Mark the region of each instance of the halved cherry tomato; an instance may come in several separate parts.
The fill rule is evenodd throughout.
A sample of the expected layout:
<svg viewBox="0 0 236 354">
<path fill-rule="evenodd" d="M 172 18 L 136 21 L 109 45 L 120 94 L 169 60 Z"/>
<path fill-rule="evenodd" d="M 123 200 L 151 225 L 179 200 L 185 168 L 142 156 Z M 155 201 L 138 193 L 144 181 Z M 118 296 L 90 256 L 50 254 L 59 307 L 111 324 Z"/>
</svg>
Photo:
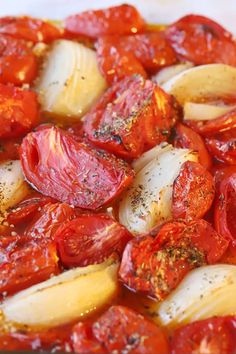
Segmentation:
<svg viewBox="0 0 236 354">
<path fill-rule="evenodd" d="M 1 125 L 0 134 L 0 138 L 7 138 L 16 137 L 25 134 L 37 124 L 39 118 L 38 115 L 38 105 L 37 98 L 36 94 L 32 91 L 25 91 L 21 89 L 11 86 L 7 86 L 0 83 L 0 127 Z"/>
<path fill-rule="evenodd" d="M 104 37 L 99 39 L 96 44 L 98 65 L 101 72 L 106 79 L 109 84 L 116 82 L 130 75 L 134 74 L 138 74 L 146 78 L 147 74 L 144 68 L 139 60 L 138 61 L 132 51 L 127 51 L 120 46 L 113 44 L 113 36 L 109 36 L 108 38 Z"/>
<path fill-rule="evenodd" d="M 165 354 L 169 353 L 169 347 L 168 342 L 163 330 L 152 322 L 136 312 L 124 306 L 113 306 L 103 314 L 98 320 L 93 323 L 92 327 L 87 327 L 82 323 L 77 324 L 74 328 L 73 334 L 74 348 L 75 352 L 82 354 L 95 353 L 122 353 L 145 354 L 154 354 L 158 353 Z"/>
<path fill-rule="evenodd" d="M 30 83 L 36 78 L 37 72 L 37 60 L 31 49 L 27 41 L 15 39 L 10 36 L 0 34 L 0 83 L 12 83 L 15 85 L 21 85 L 24 83 Z"/>
<path fill-rule="evenodd" d="M 5 140 L 2 140 L 0 143 L 0 162 L 8 160 L 18 160 L 19 158 L 19 152 L 20 140 L 15 138 L 11 139 Z"/>
<path fill-rule="evenodd" d="M 178 123 L 175 128 L 175 132 L 176 134 L 174 140 L 174 146 L 182 148 L 189 148 L 193 150 L 198 152 L 199 156 L 199 163 L 205 167 L 206 169 L 210 168 L 212 163 L 211 158 L 208 152 L 203 139 L 199 134 L 190 128 L 180 123 Z"/>
<path fill-rule="evenodd" d="M 64 266 L 69 267 L 86 266 L 90 264 L 101 263 L 113 253 L 116 253 L 121 256 L 126 244 L 133 236 L 121 225 L 108 215 L 104 214 L 97 214 L 95 215 L 79 215 L 76 219 L 67 222 L 59 228 L 55 235 L 55 239 L 57 243 L 60 260 Z"/>
<path fill-rule="evenodd" d="M 128 187 L 132 181 L 134 173 L 128 164 L 112 155 L 104 152 L 95 150 L 83 142 L 76 141 L 71 134 L 58 128 L 54 127 L 41 130 L 27 135 L 23 140 L 20 150 L 21 163 L 26 179 L 38 190 L 43 194 L 72 205 L 86 209 L 94 210 L 110 202 Z"/>
<path fill-rule="evenodd" d="M 235 173 L 236 175 L 236 165 L 228 166 L 224 164 L 216 164 L 218 165 L 214 165 L 211 171 L 214 177 L 216 189 L 218 189 L 219 186 L 221 181 L 225 178 L 230 176 Z"/>
<path fill-rule="evenodd" d="M 188 60 L 198 65 L 214 63 L 222 63 L 234 66 L 236 66 L 236 44 L 233 38 L 233 36 L 217 23 L 207 17 L 196 15 L 187 15 L 168 27 L 166 31 L 166 35 L 178 55 L 180 59 Z"/>
<path fill-rule="evenodd" d="M 210 208 L 214 199 L 215 190 L 213 177 L 202 165 L 196 162 L 186 161 L 181 167 L 179 174 L 175 180 L 173 185 L 172 200 L 172 213 L 174 218 L 183 218 L 187 219 L 198 218 L 202 218 Z"/>
<path fill-rule="evenodd" d="M 119 35 L 136 33 L 142 31 L 145 27 L 145 23 L 143 19 L 139 13 L 136 8 L 131 5 L 123 4 L 124 5 L 116 6 L 100 10 L 96 10 L 83 12 L 79 14 L 70 16 L 66 18 L 65 23 L 65 29 L 69 32 L 74 34 L 83 35 L 94 38 L 109 34 L 114 34 Z"/>
<path fill-rule="evenodd" d="M 227 164 L 229 164 L 236 165 L 236 128 L 214 135 L 213 137 L 206 138 L 206 143 L 207 147 L 211 154 L 213 156 L 218 160 Z"/>
<path fill-rule="evenodd" d="M 148 235 L 131 240 L 127 245 L 124 251 L 119 273 L 121 279 L 127 287 L 135 291 L 144 293 L 150 297 L 160 300 L 166 297 L 180 282 L 183 278 L 190 270 L 205 264 L 214 264 L 221 258 L 228 246 L 229 240 L 215 231 L 210 224 L 203 220 L 196 220 L 191 222 L 177 221 L 164 224 L 157 233 L 154 238 Z"/>
<path fill-rule="evenodd" d="M 3 296 L 9 295 L 38 283 L 47 279 L 51 276 L 59 273 L 57 253 L 55 245 L 51 243 L 36 242 L 27 240 L 24 236 L 15 236 L 12 241 L 12 236 L 8 236 L 9 240 L 5 239 L 0 241 L 0 259 L 3 259 L 0 264 L 0 294 Z"/>
<path fill-rule="evenodd" d="M 9 35 L 13 37 L 18 39 L 22 39 L 36 43 L 39 42 L 43 42 L 47 43 L 52 41 L 61 37 L 62 33 L 62 30 L 60 30 L 49 22 L 42 21 L 42 20 L 25 16 L 21 17 L 12 17 L 8 16 L 0 18 L 0 33 Z"/>
<path fill-rule="evenodd" d="M 236 237 L 236 224 L 235 220 L 236 210 L 236 172 L 223 179 L 219 185 L 217 191 L 215 203 L 214 222 L 216 230 L 223 235 L 229 239 L 233 241 Z"/>
<path fill-rule="evenodd" d="M 174 333 L 171 344 L 171 354 L 191 354 L 195 353 L 204 354 L 232 354 L 236 352 L 236 316 L 227 316 L 225 317 L 215 317 L 208 319 L 192 323 L 178 329 Z"/>
<path fill-rule="evenodd" d="M 114 153 L 119 156 L 129 159 L 135 159 L 144 152 L 163 141 L 166 141 L 177 118 L 177 107 L 173 97 L 168 95 L 159 87 L 154 83 L 139 76 L 126 77 L 126 78 L 114 85 L 106 92 L 95 106 L 85 117 L 84 126 L 84 130 L 90 140 L 96 145 Z"/>
</svg>

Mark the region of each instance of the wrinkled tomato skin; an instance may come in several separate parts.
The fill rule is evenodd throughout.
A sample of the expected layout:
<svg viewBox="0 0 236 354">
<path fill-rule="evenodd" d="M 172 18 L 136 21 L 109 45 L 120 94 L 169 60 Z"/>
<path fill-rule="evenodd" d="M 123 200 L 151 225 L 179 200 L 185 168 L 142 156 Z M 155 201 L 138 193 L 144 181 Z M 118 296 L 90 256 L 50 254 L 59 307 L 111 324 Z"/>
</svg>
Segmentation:
<svg viewBox="0 0 236 354">
<path fill-rule="evenodd" d="M 35 43 L 39 42 L 43 42 L 48 43 L 61 37 L 62 33 L 58 28 L 51 24 L 47 22 L 37 19 L 25 16 L 21 17 L 13 17 L 7 16 L 9 17 L 4 17 L 0 18 L 0 33 L 8 35 L 13 37 L 17 39 L 21 39 Z"/>
<path fill-rule="evenodd" d="M 235 128 L 228 131 L 220 133 L 212 137 L 206 138 L 206 144 L 208 149 L 212 156 L 219 161 L 232 165 L 236 165 L 236 128 Z"/>
<path fill-rule="evenodd" d="M 37 243 L 32 241 L 30 242 L 22 236 L 19 237 L 13 241 L 1 240 L 0 247 L 0 259 L 2 259 L 0 266 L 0 295 L 11 295 L 21 290 L 43 281 L 59 273 L 58 261 L 55 244 L 49 243 Z M 7 237 L 11 239 L 12 235 Z M 3 241 L 5 241 L 3 245 L 1 245 Z"/>
<path fill-rule="evenodd" d="M 126 189 L 133 180 L 134 172 L 128 164 L 112 155 L 108 154 L 103 151 L 98 151 L 87 145 L 86 143 L 75 140 L 71 134 L 58 128 L 53 127 L 28 134 L 23 140 L 20 150 L 21 163 L 25 177 L 34 188 L 43 194 L 77 207 L 94 210 L 110 202 Z"/>
<path fill-rule="evenodd" d="M 55 239 L 57 243 L 59 256 L 63 265 L 69 268 L 71 267 L 86 266 L 90 264 L 97 264 L 101 263 L 113 253 L 117 253 L 120 257 L 127 243 L 133 236 L 121 225 L 112 218 L 105 214 L 97 214 L 95 215 L 79 215 L 76 219 L 67 222 L 59 228 L 55 235 Z"/>
<path fill-rule="evenodd" d="M 91 327 L 86 329 L 84 325 L 80 323 L 74 327 L 74 351 L 81 354 L 90 353 L 110 353 L 114 352 L 121 353 L 129 352 L 135 354 L 154 354 L 158 353 L 165 354 L 169 354 L 169 347 L 167 339 L 162 329 L 136 312 L 124 306 L 113 306 L 105 312 Z"/>
<path fill-rule="evenodd" d="M 105 35 L 120 35 L 136 33 L 144 30 L 145 26 L 145 22 L 138 12 L 136 8 L 131 5 L 123 4 L 123 5 L 111 7 L 103 10 L 96 10 L 83 12 L 79 14 L 70 16 L 66 18 L 65 23 L 65 29 L 70 33 L 80 35 L 84 35 L 92 38 L 96 38 Z"/>
<path fill-rule="evenodd" d="M 182 59 L 190 61 L 197 65 L 216 63 L 221 63 L 236 66 L 236 45 L 231 34 L 218 24 L 212 20 L 206 17 L 197 15 L 187 15 L 168 27 L 167 26 L 166 35 L 168 39 L 178 55 L 180 59 Z"/>
<path fill-rule="evenodd" d="M 38 68 L 37 60 L 31 49 L 26 41 L 22 40 L 18 40 L 9 36 L 0 34 L 0 83 L 6 84 L 11 83 L 15 85 L 21 85 L 25 83 L 32 83 L 37 76 Z"/>
<path fill-rule="evenodd" d="M 175 221 L 164 224 L 157 233 L 154 238 L 148 235 L 130 241 L 127 245 L 124 251 L 120 268 L 119 273 L 120 278 L 124 285 L 134 291 L 143 293 L 154 299 L 161 300 L 165 298 L 180 282 L 189 271 L 197 267 L 207 264 L 214 264 L 221 258 L 227 248 L 229 243 L 228 239 L 221 235 L 216 233 L 212 226 L 204 220 L 196 220 L 191 222 Z"/>
<path fill-rule="evenodd" d="M 233 316 L 227 316 L 225 317 L 215 317 L 208 319 L 191 323 L 178 329 L 174 332 L 173 337 L 171 343 L 171 353 L 174 354 L 206 353 L 211 354 L 230 354 L 235 353 L 236 349 L 236 318 Z"/>
<path fill-rule="evenodd" d="M 175 180 L 173 185 L 172 200 L 172 214 L 175 219 L 181 218 L 185 219 L 189 219 L 202 218 L 207 212 L 210 208 L 213 202 L 215 193 L 214 181 L 212 176 L 200 163 L 189 161 L 185 161 L 181 167 L 179 174 Z"/>
<path fill-rule="evenodd" d="M 114 85 L 105 93 L 91 111 L 85 116 L 84 125 L 84 130 L 90 140 L 93 144 L 128 160 L 139 157 L 143 152 L 162 142 L 167 140 L 173 126 L 178 118 L 178 113 L 176 104 L 173 98 L 167 94 L 154 83 L 139 76 L 128 77 Z"/>
<path fill-rule="evenodd" d="M 1 127 L 0 134 L 0 138 L 11 138 L 20 136 L 26 133 L 36 125 L 39 119 L 38 114 L 38 105 L 37 98 L 36 94 L 32 91 L 25 91 L 21 89 L 11 86 L 7 86 L 0 83 L 0 123 Z"/>
<path fill-rule="evenodd" d="M 212 161 L 203 139 L 199 134 L 190 128 L 180 123 L 178 123 L 175 128 L 175 131 L 174 146 L 180 148 L 188 148 L 198 152 L 199 158 L 199 163 L 207 169 L 211 169 L 210 168 L 212 164 Z"/>
</svg>

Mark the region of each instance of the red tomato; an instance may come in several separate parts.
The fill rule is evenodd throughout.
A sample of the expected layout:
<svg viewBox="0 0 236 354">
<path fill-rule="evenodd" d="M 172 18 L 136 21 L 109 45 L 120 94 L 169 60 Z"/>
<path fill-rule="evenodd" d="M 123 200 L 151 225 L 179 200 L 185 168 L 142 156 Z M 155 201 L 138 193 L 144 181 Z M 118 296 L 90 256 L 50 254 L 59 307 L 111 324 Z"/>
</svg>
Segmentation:
<svg viewBox="0 0 236 354">
<path fill-rule="evenodd" d="M 0 18 L 0 33 L 9 35 L 17 39 L 22 39 L 36 43 L 39 42 L 45 42 L 47 43 L 52 41 L 61 37 L 62 31 L 50 23 L 37 19 L 24 16 L 22 17 L 13 17 L 7 16 L 9 17 L 4 17 Z"/>
<path fill-rule="evenodd" d="M 200 135 L 190 128 L 180 123 L 179 122 L 175 128 L 175 132 L 176 134 L 174 140 L 174 146 L 177 147 L 184 148 L 188 148 L 198 152 L 199 156 L 199 163 L 205 167 L 207 169 L 211 168 L 212 161 L 211 163 L 211 158 L 209 154 L 205 145 L 204 141 Z"/>
<path fill-rule="evenodd" d="M 169 353 L 169 347 L 167 339 L 162 329 L 136 312 L 124 306 L 113 306 L 108 310 L 92 325 L 92 328 L 86 328 L 84 324 L 80 323 L 74 327 L 73 336 L 75 352 L 83 354 L 88 353 L 121 353 L 144 354 L 154 354 L 158 353 L 165 354 Z"/>
<path fill-rule="evenodd" d="M 122 192 L 132 182 L 134 173 L 128 164 L 112 155 L 104 152 L 95 150 L 83 142 L 76 141 L 71 134 L 58 128 L 53 127 L 28 134 L 23 140 L 20 150 L 20 154 L 23 171 L 26 178 L 32 186 L 42 193 L 56 199 L 81 208 L 94 210 L 110 202 Z"/>
<path fill-rule="evenodd" d="M 210 208 L 214 199 L 215 190 L 213 177 L 203 166 L 196 162 L 186 161 L 181 167 L 179 174 L 175 180 L 173 185 L 172 200 L 172 213 L 174 218 L 183 218 L 187 219 L 198 218 L 202 218 Z"/>
<path fill-rule="evenodd" d="M 122 5 L 116 6 L 100 10 L 96 10 L 83 12 L 79 14 L 70 16 L 66 18 L 65 23 L 65 27 L 67 31 L 74 34 L 83 35 L 94 38 L 104 35 L 114 34 L 119 35 L 136 33 L 142 31 L 145 27 L 145 23 L 143 19 L 140 15 L 136 8 L 131 5 L 124 4 Z"/>
<path fill-rule="evenodd" d="M 0 134 L 0 138 L 7 138 L 16 137 L 24 134 L 30 130 L 33 126 L 37 124 L 38 120 L 38 107 L 37 98 L 36 94 L 32 91 L 25 91 L 21 89 L 11 86 L 7 86 L 0 83 L 0 123 L 1 127 Z"/>
<path fill-rule="evenodd" d="M 98 214 L 96 215 L 79 215 L 76 219 L 67 222 L 59 228 L 55 235 L 55 239 L 57 243 L 60 259 L 63 265 L 70 268 L 71 267 L 85 266 L 92 264 L 101 263 L 113 253 L 117 253 L 121 256 L 126 244 L 133 236 L 121 225 L 108 215 L 104 214 Z"/>
<path fill-rule="evenodd" d="M 111 84 L 120 80 L 130 75 L 135 74 L 139 74 L 145 78 L 147 77 L 147 73 L 142 65 L 136 58 L 133 52 L 124 50 L 122 47 L 113 44 L 113 35 L 108 38 L 104 37 L 99 39 L 96 45 L 97 53 L 97 57 L 99 68 L 108 83 Z"/>
<path fill-rule="evenodd" d="M 159 87 L 154 83 L 139 76 L 126 77 L 126 78 L 114 85 L 106 92 L 95 106 L 85 117 L 84 126 L 84 130 L 90 140 L 96 145 L 114 153 L 119 156 L 129 159 L 135 159 L 144 152 L 163 141 L 166 141 L 177 118 L 177 108 L 173 97 L 168 95 Z"/>
<path fill-rule="evenodd" d="M 166 297 L 180 282 L 190 270 L 205 264 L 214 264 L 220 259 L 227 248 L 229 243 L 228 239 L 221 235 L 216 233 L 212 226 L 204 220 L 196 220 L 191 222 L 177 221 L 164 224 L 157 233 L 154 238 L 148 235 L 131 240 L 127 245 L 124 251 L 119 273 L 121 279 L 128 288 L 135 291 L 144 293 L 153 298 L 160 300 Z"/>
<path fill-rule="evenodd" d="M 166 31 L 166 35 L 178 55 L 180 59 L 188 60 L 198 65 L 214 63 L 222 63 L 235 66 L 236 64 L 236 45 L 231 34 L 218 24 L 209 18 L 197 15 L 187 15 L 168 27 Z"/>
<path fill-rule="evenodd" d="M 15 39 L 10 36 L 0 34 L 0 83 L 12 83 L 16 85 L 21 85 L 24 83 L 30 83 L 36 78 L 37 74 L 37 60 L 27 42 L 23 40 L 19 40 Z"/>
<path fill-rule="evenodd" d="M 214 166 L 213 165 L 212 172 L 213 173 L 216 187 L 218 189 L 220 182 L 225 178 L 230 176 L 235 173 L 236 175 L 236 165 L 228 166 L 222 164 L 218 164 Z"/>
<path fill-rule="evenodd" d="M 224 131 L 227 131 L 236 128 L 236 109 L 226 113 L 226 114 L 214 119 L 203 121 L 201 120 L 197 121 L 189 120 L 185 120 L 185 123 L 200 134 L 204 136 L 211 136 L 214 134 Z"/>
<path fill-rule="evenodd" d="M 56 252 L 56 248 L 54 244 L 29 241 L 25 238 L 21 236 L 15 237 L 12 242 L 12 236 L 8 236 L 8 238 L 0 239 L 0 294 L 4 296 L 9 295 L 38 283 L 47 279 L 51 276 L 59 273 L 58 260 Z"/>
<path fill-rule="evenodd" d="M 236 225 L 235 221 L 236 209 L 236 172 L 223 179 L 219 185 L 216 196 L 215 205 L 214 219 L 215 223 L 215 227 L 218 232 L 232 240 L 236 239 Z"/>
<path fill-rule="evenodd" d="M 225 317 L 215 317 L 208 319 L 195 322 L 187 325 L 180 328 L 175 331 L 173 336 L 171 346 L 172 349 L 171 354 L 189 354 L 193 353 L 206 354 L 232 354 L 236 352 L 236 318 L 233 316 L 227 316 Z"/>
<path fill-rule="evenodd" d="M 20 140 L 18 139 L 9 139 L 6 141 L 1 141 L 0 146 L 0 162 L 8 160 L 18 160 L 19 158 L 19 152 Z"/>
<path fill-rule="evenodd" d="M 236 165 L 236 128 L 235 128 L 228 131 L 220 133 L 212 137 L 206 138 L 206 144 L 208 149 L 212 156 L 213 156 L 218 160 L 227 164 L 229 164 Z"/>
</svg>

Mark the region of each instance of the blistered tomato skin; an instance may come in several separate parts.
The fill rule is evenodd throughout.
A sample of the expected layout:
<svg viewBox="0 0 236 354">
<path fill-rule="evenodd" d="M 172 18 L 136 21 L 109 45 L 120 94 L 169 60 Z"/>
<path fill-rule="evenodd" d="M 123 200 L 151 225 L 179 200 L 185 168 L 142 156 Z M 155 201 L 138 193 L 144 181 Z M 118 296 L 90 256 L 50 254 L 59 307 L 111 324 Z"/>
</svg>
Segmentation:
<svg viewBox="0 0 236 354">
<path fill-rule="evenodd" d="M 111 7 L 103 10 L 86 11 L 79 14 L 70 16 L 66 18 L 65 23 L 65 28 L 68 32 L 79 35 L 84 35 L 90 37 L 95 38 L 99 37 L 103 35 L 119 35 L 136 33 L 144 30 L 145 26 L 145 22 L 141 16 L 138 12 L 136 8 L 131 5 L 123 4 L 123 5 Z"/>
<path fill-rule="evenodd" d="M 210 137 L 206 138 L 206 144 L 208 149 L 214 158 L 219 161 L 231 165 L 236 165 L 236 128 L 229 130 L 225 132 L 219 133 Z"/>
<path fill-rule="evenodd" d="M 228 246 L 229 242 L 227 238 L 219 234 L 213 229 L 211 225 L 204 220 L 190 221 L 192 222 L 176 221 L 164 224 L 156 233 L 131 240 L 127 245 L 123 254 L 119 275 L 122 282 L 129 288 L 134 291 L 143 293 L 155 299 L 160 300 L 166 297 L 180 282 L 190 270 L 203 265 L 216 263 L 224 253 Z"/>
<path fill-rule="evenodd" d="M 104 94 L 100 100 L 94 107 L 85 117 L 84 126 L 84 130 L 90 140 L 97 146 L 105 149 L 123 158 L 132 159 L 136 158 L 146 151 L 158 144 L 168 139 L 172 128 L 178 118 L 176 104 L 173 98 L 167 94 L 159 87 L 154 83 L 139 76 L 132 76 L 126 78 L 115 84 Z"/>
<path fill-rule="evenodd" d="M 23 135 L 32 129 L 38 122 L 39 118 L 37 96 L 33 91 L 25 91 L 19 88 L 11 86 L 0 84 L 0 123 L 1 127 L 0 134 L 0 138 L 8 138 L 17 137 Z"/>
<path fill-rule="evenodd" d="M 43 194 L 80 208 L 94 210 L 110 202 L 126 189 L 132 181 L 134 173 L 130 166 L 122 160 L 118 159 L 113 155 L 94 149 L 83 142 L 76 141 L 71 134 L 58 128 L 55 127 L 41 130 L 28 134 L 23 140 L 20 150 L 20 154 L 23 171 L 27 180 L 32 186 Z"/>
<path fill-rule="evenodd" d="M 73 334 L 74 342 L 74 351 L 81 354 L 94 353 L 110 353 L 115 352 L 120 353 L 149 354 L 154 354 L 158 353 L 165 354 L 169 354 L 169 347 L 168 342 L 163 330 L 136 312 L 124 306 L 111 306 L 97 321 L 96 320 L 90 328 L 81 323 L 77 324 L 74 328 Z"/>
<path fill-rule="evenodd" d="M 58 230 L 54 236 L 57 243 L 58 251 L 60 259 L 63 265 L 69 268 L 72 267 L 86 266 L 90 264 L 101 263 L 114 253 L 121 257 L 126 244 L 133 236 L 121 225 L 108 215 L 104 214 L 97 214 L 95 215 L 81 215 L 73 220 L 65 222 Z"/>
<path fill-rule="evenodd" d="M 180 59 L 184 59 L 192 62 L 197 65 L 201 65 L 213 63 L 221 63 L 236 66 L 236 44 L 231 34 L 218 24 L 212 20 L 206 17 L 197 15 L 187 15 L 171 25 L 167 28 L 166 33 L 167 39 L 168 39 L 178 55 Z"/>
</svg>

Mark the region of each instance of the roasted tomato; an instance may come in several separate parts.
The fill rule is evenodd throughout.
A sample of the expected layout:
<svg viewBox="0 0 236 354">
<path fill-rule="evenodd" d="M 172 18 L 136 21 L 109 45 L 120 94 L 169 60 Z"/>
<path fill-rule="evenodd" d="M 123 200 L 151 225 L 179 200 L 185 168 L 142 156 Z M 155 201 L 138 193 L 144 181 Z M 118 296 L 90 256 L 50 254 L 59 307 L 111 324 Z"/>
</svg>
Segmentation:
<svg viewBox="0 0 236 354">
<path fill-rule="evenodd" d="M 227 164 L 229 164 L 236 165 L 236 128 L 235 128 L 228 131 L 220 133 L 217 134 L 212 137 L 206 138 L 206 143 L 207 147 L 211 154 L 213 156 L 218 160 Z"/>
<path fill-rule="evenodd" d="M 171 353 L 176 354 L 188 354 L 192 353 L 213 354 L 232 354 L 236 352 L 236 318 L 232 316 L 228 316 L 224 317 L 215 317 L 208 319 L 192 323 L 178 329 L 174 333 L 171 344 Z"/>
<path fill-rule="evenodd" d="M 36 43 L 39 42 L 45 42 L 47 43 L 52 41 L 61 37 L 62 31 L 50 23 L 37 19 L 29 17 L 23 16 L 25 17 L 13 17 L 7 16 L 9 17 L 4 17 L 0 18 L 0 34 L 6 34 L 18 39 L 22 39 Z"/>
<path fill-rule="evenodd" d="M 119 35 L 136 33 L 142 31 L 145 27 L 145 23 L 143 19 L 139 13 L 136 8 L 131 5 L 123 4 L 123 5 L 107 8 L 103 10 L 98 10 L 88 11 L 75 15 L 69 16 L 65 21 L 65 27 L 67 31 L 74 34 L 83 35 L 94 38 L 99 37 L 103 35 L 107 35 L 114 34 Z"/>
<path fill-rule="evenodd" d="M 179 221 L 167 223 L 161 228 L 154 238 L 149 235 L 137 238 L 130 241 L 127 245 L 124 252 L 119 273 L 121 279 L 127 287 L 135 291 L 142 292 L 153 298 L 160 300 L 166 297 L 179 283 L 183 278 L 191 269 L 207 264 L 213 264 L 219 260 L 227 248 L 229 243 L 228 239 L 221 235 L 215 232 L 211 225 L 204 220 L 197 220 L 189 222 Z"/>
<path fill-rule="evenodd" d="M 104 214 L 97 214 L 95 215 L 79 215 L 76 219 L 67 222 L 59 228 L 55 235 L 55 239 L 57 243 L 60 259 L 63 265 L 67 267 L 87 266 L 87 265 L 92 264 L 101 263 L 113 253 L 116 253 L 121 256 L 126 244 L 133 236 L 121 225 L 108 215 Z"/>
<path fill-rule="evenodd" d="M 11 138 L 13 139 L 3 140 L 0 143 L 0 162 L 8 160 L 18 160 L 19 158 L 19 152 L 20 140 L 15 138 Z"/>
<path fill-rule="evenodd" d="M 215 190 L 213 177 L 202 165 L 196 162 L 186 161 L 181 167 L 179 174 L 175 180 L 173 185 L 172 202 L 172 213 L 174 218 L 182 218 L 187 219 L 202 218 L 210 208 L 214 199 Z"/>
<path fill-rule="evenodd" d="M 216 196 L 214 217 L 215 227 L 218 232 L 232 240 L 236 239 L 236 224 L 235 220 L 236 210 L 236 172 L 223 178 L 218 187 Z"/>
<path fill-rule="evenodd" d="M 38 121 L 38 107 L 37 98 L 36 94 L 32 91 L 25 91 L 21 89 L 11 86 L 7 86 L 0 83 L 0 123 L 1 127 L 0 132 L 0 138 L 9 138 L 16 137 L 22 135 L 26 133 L 36 125 Z"/>
<path fill-rule="evenodd" d="M 169 347 L 167 339 L 162 329 L 157 326 L 149 320 L 136 312 L 124 306 L 113 306 L 89 327 L 82 323 L 77 324 L 74 328 L 73 335 L 74 351 L 81 354 L 102 353 L 122 353 L 145 354 L 154 354 L 158 353 L 165 354 L 169 353 Z"/>
<path fill-rule="evenodd" d="M 46 243 L 30 241 L 26 238 L 22 236 L 8 236 L 0 238 L 0 294 L 4 296 L 11 294 L 45 280 L 51 276 L 59 273 L 57 253 L 55 245 L 51 243 Z"/>
<path fill-rule="evenodd" d="M 83 142 L 75 141 L 71 134 L 58 128 L 54 127 L 28 134 L 23 140 L 20 150 L 20 154 L 23 171 L 27 180 L 38 190 L 43 194 L 78 207 L 94 210 L 111 201 L 121 193 L 132 181 L 134 173 L 128 164 L 112 155 L 104 152 L 95 150 Z"/>
<path fill-rule="evenodd" d="M 188 60 L 198 65 L 214 63 L 222 63 L 235 66 L 236 64 L 236 45 L 231 34 L 218 24 L 209 18 L 197 15 L 187 15 L 168 27 L 166 31 L 166 35 L 178 55 L 180 59 Z"/>
<path fill-rule="evenodd" d="M 106 92 L 95 106 L 85 117 L 84 130 L 90 140 L 96 145 L 114 153 L 119 156 L 129 159 L 137 158 L 142 153 L 163 141 L 166 141 L 177 118 L 177 108 L 174 99 L 166 93 L 154 83 L 139 76 L 128 77 L 114 85 Z"/>
<path fill-rule="evenodd" d="M 175 128 L 175 131 L 174 146 L 182 148 L 188 148 L 198 152 L 199 156 L 199 163 L 205 167 L 207 169 L 211 168 L 212 161 L 211 163 L 211 158 L 205 145 L 203 138 L 196 132 L 190 128 L 180 123 L 179 122 Z"/>
<path fill-rule="evenodd" d="M 8 333 L 0 333 L 0 350 L 14 351 L 25 350 L 23 351 L 35 350 L 53 352 L 51 353 L 60 352 L 72 352 L 71 333 L 71 326 L 64 326 L 61 328 L 55 328 L 38 332 L 29 332 L 21 330 Z"/>
<path fill-rule="evenodd" d="M 35 56 L 32 51 L 27 42 L 23 40 L 19 40 L 15 39 L 10 36 L 0 34 L 0 83 L 12 83 L 16 85 L 21 85 L 24 83 L 30 83 L 36 78 L 37 72 L 37 61 Z"/>
</svg>

